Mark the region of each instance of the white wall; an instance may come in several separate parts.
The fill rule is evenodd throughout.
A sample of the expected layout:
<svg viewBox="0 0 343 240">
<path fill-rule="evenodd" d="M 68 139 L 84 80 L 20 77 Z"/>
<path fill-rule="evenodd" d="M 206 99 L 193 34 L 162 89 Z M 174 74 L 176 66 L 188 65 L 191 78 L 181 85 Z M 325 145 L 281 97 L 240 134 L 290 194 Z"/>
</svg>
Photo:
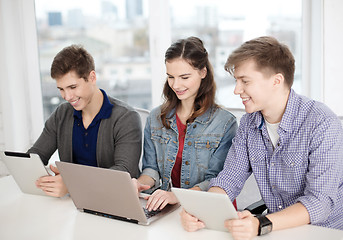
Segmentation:
<svg viewBox="0 0 343 240">
<path fill-rule="evenodd" d="M 324 68 L 323 70 L 324 74 L 324 101 L 337 115 L 343 116 L 343 109 L 342 105 L 343 101 L 343 79 L 342 75 L 343 67 L 343 29 L 342 25 L 343 21 L 343 0 L 324 0 L 323 10 L 324 22 L 323 26 L 324 32 L 323 37 L 324 43 L 323 50 L 324 54 L 323 58 Z"/>
</svg>

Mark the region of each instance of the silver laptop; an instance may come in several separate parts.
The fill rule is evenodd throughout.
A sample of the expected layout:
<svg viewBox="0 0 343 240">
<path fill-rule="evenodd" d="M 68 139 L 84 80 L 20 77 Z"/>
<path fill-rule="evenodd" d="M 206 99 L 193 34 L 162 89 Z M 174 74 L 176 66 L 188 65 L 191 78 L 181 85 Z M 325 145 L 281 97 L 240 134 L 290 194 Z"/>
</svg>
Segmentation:
<svg viewBox="0 0 343 240">
<path fill-rule="evenodd" d="M 171 188 L 172 192 L 175 194 L 181 205 L 187 212 L 196 217 L 200 220 L 205 223 L 206 228 L 215 230 L 224 231 L 228 231 L 224 226 L 225 220 L 230 219 L 237 219 L 238 217 L 237 212 L 231 201 L 228 196 L 224 194 L 208 192 L 192 190 L 176 188 Z"/>
<path fill-rule="evenodd" d="M 4 151 L 0 151 L 0 158 L 5 164 L 10 173 L 21 190 L 24 193 L 47 196 L 44 191 L 36 187 L 35 182 L 37 179 L 43 176 L 49 175 L 40 158 L 37 154 L 31 154 L 16 152 Z"/>
<path fill-rule="evenodd" d="M 146 200 L 137 196 L 137 190 L 133 184 L 129 173 L 110 169 L 99 168 L 64 162 L 55 162 L 67 187 L 71 197 L 77 209 L 84 212 L 115 219 L 122 220 L 143 225 L 147 225 L 165 215 L 178 208 L 180 204 L 168 205 L 160 211 L 149 212 L 145 210 Z"/>
</svg>

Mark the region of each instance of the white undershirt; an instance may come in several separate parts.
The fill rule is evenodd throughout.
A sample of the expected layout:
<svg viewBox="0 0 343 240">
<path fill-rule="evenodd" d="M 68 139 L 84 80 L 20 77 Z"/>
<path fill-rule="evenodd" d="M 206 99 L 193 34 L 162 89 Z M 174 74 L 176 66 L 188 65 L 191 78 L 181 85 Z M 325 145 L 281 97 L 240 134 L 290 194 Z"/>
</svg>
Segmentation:
<svg viewBox="0 0 343 240">
<path fill-rule="evenodd" d="M 277 130 L 279 126 L 280 122 L 274 124 L 268 123 L 270 122 L 265 121 L 267 130 L 272 143 L 275 149 L 275 147 L 279 139 L 279 133 L 278 135 Z"/>
</svg>

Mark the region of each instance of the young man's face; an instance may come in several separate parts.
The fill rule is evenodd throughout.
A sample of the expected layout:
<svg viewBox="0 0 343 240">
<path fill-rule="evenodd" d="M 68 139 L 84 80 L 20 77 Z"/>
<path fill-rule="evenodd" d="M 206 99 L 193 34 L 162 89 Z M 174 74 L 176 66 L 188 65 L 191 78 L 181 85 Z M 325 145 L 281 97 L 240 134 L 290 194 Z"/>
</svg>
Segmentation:
<svg viewBox="0 0 343 240">
<path fill-rule="evenodd" d="M 75 110 L 79 111 L 84 109 L 90 104 L 96 88 L 95 83 L 95 73 L 93 70 L 90 74 L 87 82 L 84 78 L 80 78 L 74 71 L 71 71 L 66 74 L 60 78 L 56 79 L 56 85 L 60 92 L 61 96 L 73 106 Z"/>
<path fill-rule="evenodd" d="M 260 71 L 257 70 L 254 60 L 247 60 L 242 63 L 236 68 L 234 72 L 234 76 L 236 80 L 236 85 L 233 93 L 240 96 L 245 107 L 245 111 L 248 113 L 259 111 L 264 112 L 269 108 L 273 106 L 274 93 L 273 88 L 274 80 L 273 74 L 269 76 Z"/>
</svg>

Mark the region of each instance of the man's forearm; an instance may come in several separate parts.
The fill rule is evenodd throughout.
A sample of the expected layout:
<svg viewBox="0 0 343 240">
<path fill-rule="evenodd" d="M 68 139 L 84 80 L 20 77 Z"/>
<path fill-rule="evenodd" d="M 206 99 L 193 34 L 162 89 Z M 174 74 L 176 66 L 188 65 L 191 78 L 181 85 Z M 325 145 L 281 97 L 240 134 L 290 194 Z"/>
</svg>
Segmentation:
<svg viewBox="0 0 343 240">
<path fill-rule="evenodd" d="M 299 202 L 281 211 L 270 214 L 267 215 L 268 219 L 273 223 L 273 230 L 278 230 L 290 228 L 308 224 L 310 223 L 310 217 L 308 212 L 304 205 Z"/>
</svg>

